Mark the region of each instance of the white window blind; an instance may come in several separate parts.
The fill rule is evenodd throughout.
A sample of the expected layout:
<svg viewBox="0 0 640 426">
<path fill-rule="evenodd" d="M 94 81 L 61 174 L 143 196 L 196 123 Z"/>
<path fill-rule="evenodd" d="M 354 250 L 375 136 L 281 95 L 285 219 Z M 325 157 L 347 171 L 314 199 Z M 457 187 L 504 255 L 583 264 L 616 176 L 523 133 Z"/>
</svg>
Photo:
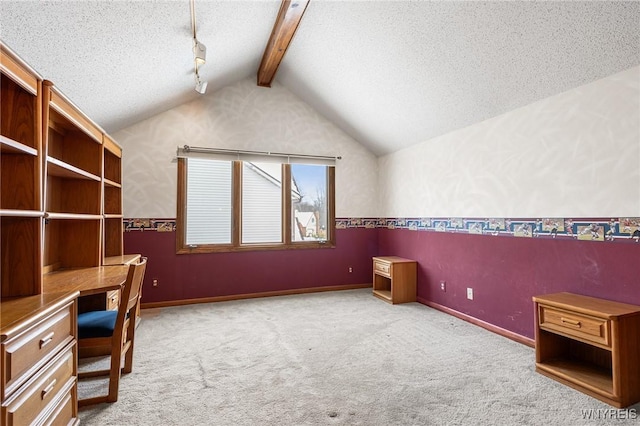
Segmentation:
<svg viewBox="0 0 640 426">
<path fill-rule="evenodd" d="M 186 214 L 186 245 L 211 244 L 231 244 L 232 216 L 232 162 L 195 158 L 189 158 L 187 163 Z"/>
<path fill-rule="evenodd" d="M 242 243 L 277 243 L 282 242 L 282 176 L 281 165 L 277 163 L 254 163 L 244 162 L 242 176 Z"/>
</svg>

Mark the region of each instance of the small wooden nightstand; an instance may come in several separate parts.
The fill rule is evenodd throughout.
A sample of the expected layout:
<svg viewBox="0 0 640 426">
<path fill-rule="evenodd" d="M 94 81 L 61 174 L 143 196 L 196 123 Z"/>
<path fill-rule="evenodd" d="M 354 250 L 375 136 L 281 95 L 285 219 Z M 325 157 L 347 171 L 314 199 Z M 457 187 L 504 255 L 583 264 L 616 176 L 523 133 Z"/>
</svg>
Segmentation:
<svg viewBox="0 0 640 426">
<path fill-rule="evenodd" d="M 373 257 L 373 294 L 377 297 L 389 303 L 396 304 L 416 301 L 417 261 L 394 256 L 386 257 Z"/>
<path fill-rule="evenodd" d="M 582 392 L 592 396 L 618 408 L 623 408 L 640 401 L 640 306 L 636 306 L 568 293 L 557 293 L 532 298 L 535 304 L 536 371 Z"/>
</svg>

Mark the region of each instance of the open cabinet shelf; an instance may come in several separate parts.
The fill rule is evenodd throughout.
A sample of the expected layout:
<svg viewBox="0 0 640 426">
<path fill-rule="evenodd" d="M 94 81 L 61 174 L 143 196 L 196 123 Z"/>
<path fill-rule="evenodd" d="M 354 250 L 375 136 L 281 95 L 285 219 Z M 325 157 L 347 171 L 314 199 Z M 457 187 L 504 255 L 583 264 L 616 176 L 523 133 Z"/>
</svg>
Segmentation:
<svg viewBox="0 0 640 426">
<path fill-rule="evenodd" d="M 1 292 L 3 298 L 34 295 L 40 293 L 42 278 L 40 235 L 42 230 L 42 217 L 1 216 L 0 221 L 0 251 L 2 255 L 1 281 L 2 283 Z"/>
<path fill-rule="evenodd" d="M 41 87 L 41 82 L 36 75 L 32 75 L 15 60 L 3 54 L 1 67 L 0 126 L 0 209 L 7 210 L 29 210 L 38 211 L 42 210 L 41 201 L 41 163 L 41 138 L 40 134 L 41 112 L 41 102 L 38 94 Z"/>
<path fill-rule="evenodd" d="M 47 273 L 62 269 L 99 266 L 101 262 L 100 253 L 100 243 L 101 221 L 97 219 L 47 219 L 45 225 L 44 268 Z"/>
<path fill-rule="evenodd" d="M 123 227 L 122 217 L 117 217 L 115 218 L 104 218 L 104 258 L 123 255 L 123 243 L 122 239 Z"/>
</svg>

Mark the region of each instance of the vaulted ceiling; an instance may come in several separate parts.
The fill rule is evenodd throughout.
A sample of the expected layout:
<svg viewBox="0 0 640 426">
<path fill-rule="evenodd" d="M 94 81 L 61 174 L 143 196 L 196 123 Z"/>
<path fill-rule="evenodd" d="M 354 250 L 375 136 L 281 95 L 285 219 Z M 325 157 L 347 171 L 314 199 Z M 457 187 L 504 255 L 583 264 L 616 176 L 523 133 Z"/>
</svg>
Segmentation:
<svg viewBox="0 0 640 426">
<path fill-rule="evenodd" d="M 500 114 L 640 64 L 640 2 L 516 1 L 341 1 L 311 0 L 296 34 L 274 78 L 377 155 L 388 153 Z M 0 0 L 0 38 L 42 75 L 53 82 L 89 116 L 111 133 L 200 96 L 194 89 L 191 19 L 189 0 L 87 1 L 24 1 Z M 198 39 L 207 46 L 207 63 L 199 71 L 209 85 L 206 96 L 215 97 L 215 90 L 256 74 L 281 1 L 229 1 L 195 0 Z"/>
</svg>

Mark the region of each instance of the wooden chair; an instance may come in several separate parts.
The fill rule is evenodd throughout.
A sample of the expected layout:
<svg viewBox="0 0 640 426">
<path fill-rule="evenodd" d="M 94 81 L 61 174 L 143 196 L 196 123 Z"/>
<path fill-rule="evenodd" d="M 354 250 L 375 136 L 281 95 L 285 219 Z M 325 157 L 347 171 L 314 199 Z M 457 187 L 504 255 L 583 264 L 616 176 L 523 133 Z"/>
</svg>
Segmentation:
<svg viewBox="0 0 640 426">
<path fill-rule="evenodd" d="M 79 406 L 83 406 L 97 403 L 117 401 L 120 374 L 132 372 L 135 329 L 136 321 L 136 311 L 139 304 L 141 287 L 146 269 L 147 258 L 142 257 L 139 263 L 130 265 L 125 285 L 121 293 L 118 311 L 106 310 L 87 312 L 78 315 L 78 349 L 80 358 L 92 357 L 102 355 L 110 355 L 110 368 L 106 370 L 80 372 L 77 377 L 81 379 L 89 377 L 109 376 L 109 389 L 107 395 L 78 400 Z M 124 365 L 121 363 L 124 355 Z"/>
</svg>

